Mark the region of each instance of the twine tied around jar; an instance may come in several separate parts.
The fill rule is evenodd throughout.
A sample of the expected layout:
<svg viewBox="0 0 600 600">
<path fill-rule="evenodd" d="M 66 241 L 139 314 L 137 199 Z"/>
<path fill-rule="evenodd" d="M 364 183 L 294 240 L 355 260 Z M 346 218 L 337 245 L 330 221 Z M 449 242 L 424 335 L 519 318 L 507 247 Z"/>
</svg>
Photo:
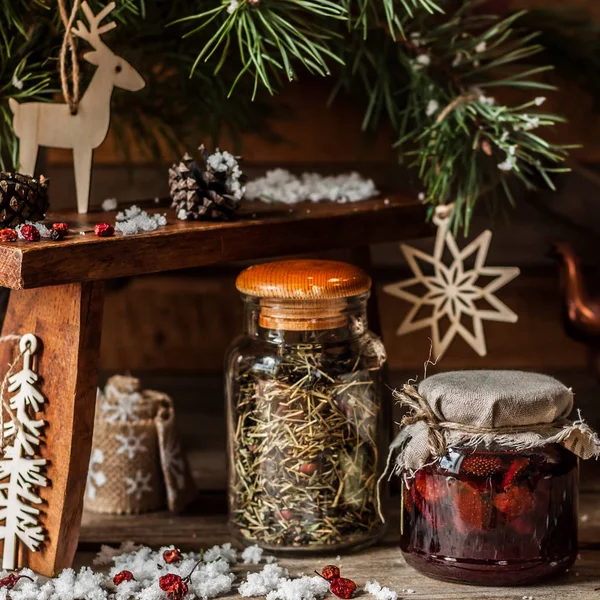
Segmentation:
<svg viewBox="0 0 600 600">
<path fill-rule="evenodd" d="M 477 448 L 481 445 L 505 448 L 512 452 L 522 452 L 552 444 L 559 444 L 584 459 L 600 456 L 600 437 L 579 417 L 575 420 L 568 419 L 573 407 L 573 392 L 554 378 L 541 374 L 517 371 L 474 370 L 440 373 L 424 379 L 417 385 L 410 381 L 393 393 L 400 405 L 410 409 L 400 423 L 401 429 L 390 447 L 389 466 L 392 454 L 398 452 L 393 472 L 412 476 L 417 471 L 442 459 L 453 446 Z"/>
<path fill-rule="evenodd" d="M 561 428 L 572 423 L 564 418 L 559 419 L 552 422 L 535 425 L 488 427 L 482 427 L 448 421 L 443 421 L 438 418 L 425 398 L 419 394 L 416 388 L 410 384 L 404 384 L 401 390 L 394 390 L 393 395 L 400 405 L 408 408 L 412 411 L 401 419 L 401 425 L 412 425 L 419 422 L 424 422 L 429 429 L 428 443 L 431 455 L 436 458 L 443 457 L 447 451 L 447 442 L 442 430 L 463 432 L 470 435 L 499 435 L 535 432 L 544 432 L 551 428 Z"/>
</svg>

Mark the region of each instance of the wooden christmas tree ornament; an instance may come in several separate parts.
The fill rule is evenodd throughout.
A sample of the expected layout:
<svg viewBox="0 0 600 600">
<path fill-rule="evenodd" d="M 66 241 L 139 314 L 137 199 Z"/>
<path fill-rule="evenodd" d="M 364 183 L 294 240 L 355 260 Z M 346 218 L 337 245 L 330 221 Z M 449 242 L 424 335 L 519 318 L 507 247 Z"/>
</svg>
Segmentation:
<svg viewBox="0 0 600 600">
<path fill-rule="evenodd" d="M 52 103 L 34 102 L 21 104 L 11 98 L 9 104 L 14 116 L 13 125 L 20 144 L 19 156 L 20 172 L 34 175 L 39 146 L 72 149 L 73 153 L 78 212 L 83 214 L 88 211 L 93 152 L 104 140 L 108 132 L 110 120 L 110 102 L 113 89 L 117 87 L 132 91 L 141 90 L 145 85 L 144 79 L 129 63 L 112 52 L 101 40 L 101 35 L 117 27 L 113 21 L 101 26 L 101 22 L 116 6 L 114 2 L 109 3 L 98 15 L 94 15 L 86 1 L 81 6 L 88 23 L 88 28 L 79 20 L 72 33 L 89 43 L 93 50 L 84 54 L 83 59 L 98 67 L 86 91 L 79 102 Z M 69 38 L 71 32 L 67 30 Z"/>
<path fill-rule="evenodd" d="M 40 457 L 40 449 L 44 420 L 34 418 L 42 409 L 45 399 L 37 387 L 39 378 L 33 369 L 33 357 L 38 347 L 37 338 L 31 334 L 25 334 L 20 341 L 20 351 L 23 361 L 22 370 L 8 378 L 8 393 L 15 393 L 10 399 L 10 420 L 4 424 L 4 439 L 10 442 L 3 448 L 4 455 L 0 463 L 0 538 L 4 543 L 2 555 L 2 568 L 10 570 L 16 567 L 19 541 L 31 551 L 37 551 L 46 537 L 40 519 L 40 510 L 36 506 L 43 502 L 38 494 L 39 487 L 46 487 L 50 481 L 41 473 L 47 462 L 45 458 Z"/>
</svg>

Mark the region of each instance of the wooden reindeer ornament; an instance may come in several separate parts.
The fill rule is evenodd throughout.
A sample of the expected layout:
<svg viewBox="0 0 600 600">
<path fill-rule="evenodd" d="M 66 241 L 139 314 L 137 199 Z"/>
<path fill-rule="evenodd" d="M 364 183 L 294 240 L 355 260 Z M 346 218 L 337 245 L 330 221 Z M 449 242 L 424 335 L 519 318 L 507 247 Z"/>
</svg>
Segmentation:
<svg viewBox="0 0 600 600">
<path fill-rule="evenodd" d="M 145 86 L 144 80 L 138 72 L 122 58 L 114 54 L 101 40 L 101 35 L 117 26 L 113 21 L 100 27 L 101 22 L 116 6 L 114 2 L 109 3 L 98 15 L 94 15 L 86 1 L 81 6 L 87 20 L 89 29 L 80 20 L 71 32 L 89 43 L 93 49 L 82 57 L 98 68 L 73 115 L 67 103 L 47 103 L 35 102 L 20 104 L 15 99 L 9 99 L 10 108 L 14 115 L 14 130 L 20 141 L 19 159 L 21 172 L 34 175 L 39 146 L 73 149 L 77 202 L 79 213 L 87 213 L 89 202 L 93 150 L 103 142 L 108 132 L 110 120 L 110 102 L 113 89 L 117 87 L 136 92 Z"/>
</svg>

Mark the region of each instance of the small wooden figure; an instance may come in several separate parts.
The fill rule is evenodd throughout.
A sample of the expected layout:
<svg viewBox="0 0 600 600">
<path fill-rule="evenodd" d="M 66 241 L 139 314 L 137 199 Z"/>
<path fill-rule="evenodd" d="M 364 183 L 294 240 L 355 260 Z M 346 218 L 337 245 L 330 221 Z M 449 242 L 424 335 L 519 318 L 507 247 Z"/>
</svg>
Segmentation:
<svg viewBox="0 0 600 600">
<path fill-rule="evenodd" d="M 112 1 L 96 17 L 86 2 L 82 2 L 82 8 L 89 25 L 88 29 L 80 20 L 72 31 L 75 35 L 89 42 L 93 50 L 84 54 L 84 59 L 98 67 L 74 115 L 66 103 L 47 103 L 35 102 L 20 104 L 15 99 L 9 99 L 10 108 L 14 115 L 14 129 L 20 141 L 19 170 L 26 174 L 34 175 L 39 146 L 73 149 L 78 213 L 84 213 L 88 211 L 93 152 L 104 140 L 108 132 L 110 120 L 110 100 L 114 86 L 136 92 L 145 86 L 144 80 L 138 72 L 122 58 L 114 54 L 101 40 L 101 35 L 116 27 L 114 21 L 99 27 L 100 22 L 116 7 Z"/>
</svg>

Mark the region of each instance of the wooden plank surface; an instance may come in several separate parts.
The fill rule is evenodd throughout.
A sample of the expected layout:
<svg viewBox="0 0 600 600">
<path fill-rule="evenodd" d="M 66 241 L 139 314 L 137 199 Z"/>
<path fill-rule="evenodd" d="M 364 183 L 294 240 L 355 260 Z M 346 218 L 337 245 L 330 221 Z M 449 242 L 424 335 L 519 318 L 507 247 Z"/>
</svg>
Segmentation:
<svg viewBox="0 0 600 600">
<path fill-rule="evenodd" d="M 168 224 L 152 232 L 108 238 L 97 238 L 93 232 L 94 224 L 101 222 L 115 223 L 115 213 L 90 213 L 82 216 L 72 212 L 48 214 L 49 222 L 66 221 L 74 233 L 58 243 L 50 241 L 0 243 L 0 285 L 14 289 L 19 289 L 131 276 L 194 267 L 228 261 L 322 250 L 416 237 L 431 232 L 426 224 L 424 207 L 408 196 L 395 195 L 350 204 L 324 203 L 301 203 L 294 206 L 245 201 L 237 221 L 227 223 L 179 221 L 167 206 L 144 206 L 152 213 L 167 213 Z"/>
<path fill-rule="evenodd" d="M 3 330 L 3 335 L 34 333 L 42 343 L 37 371 L 43 379 L 41 390 L 48 400 L 40 416 L 46 421 L 42 454 L 48 462 L 47 475 L 51 485 L 39 489 L 43 504 L 41 521 L 47 532 L 47 539 L 40 552 L 31 553 L 21 544 L 23 562 L 41 574 L 50 575 L 70 565 L 76 551 L 92 438 L 103 303 L 103 283 L 86 283 L 11 292 Z M 13 361 L 12 348 L 4 344 L 0 349 L 0 363 L 6 364 Z"/>
<path fill-rule="evenodd" d="M 599 598 L 596 589 L 600 586 L 600 511 L 600 494 L 583 494 L 582 499 L 582 515 L 588 515 L 581 525 L 582 544 L 580 555 L 574 567 L 564 576 L 545 583 L 515 588 L 487 588 L 446 583 L 427 578 L 407 566 L 398 547 L 397 518 L 392 519 L 387 536 L 378 546 L 356 554 L 343 554 L 338 561 L 336 552 L 319 557 L 280 559 L 279 563 L 289 569 L 292 574 L 308 573 L 328 563 L 341 564 L 345 576 L 353 578 L 362 588 L 367 580 L 376 580 L 398 592 L 400 598 L 438 600 L 502 600 L 520 600 L 525 596 L 532 596 L 536 600 L 577 600 Z M 188 515 L 173 516 L 167 513 L 156 513 L 131 517 L 102 516 L 85 513 L 80 549 L 75 562 L 80 565 L 90 564 L 93 556 L 90 551 L 101 543 L 111 542 L 115 544 L 128 539 L 154 546 L 173 544 L 187 550 L 205 548 L 231 540 L 226 527 L 226 518 L 224 514 L 210 516 Z M 218 496 L 204 498 L 207 509 L 219 504 Z M 250 568 L 239 566 L 237 584 Z M 225 599 L 240 598 L 234 589 Z M 402 593 L 407 589 L 415 590 L 415 594 Z"/>
</svg>

